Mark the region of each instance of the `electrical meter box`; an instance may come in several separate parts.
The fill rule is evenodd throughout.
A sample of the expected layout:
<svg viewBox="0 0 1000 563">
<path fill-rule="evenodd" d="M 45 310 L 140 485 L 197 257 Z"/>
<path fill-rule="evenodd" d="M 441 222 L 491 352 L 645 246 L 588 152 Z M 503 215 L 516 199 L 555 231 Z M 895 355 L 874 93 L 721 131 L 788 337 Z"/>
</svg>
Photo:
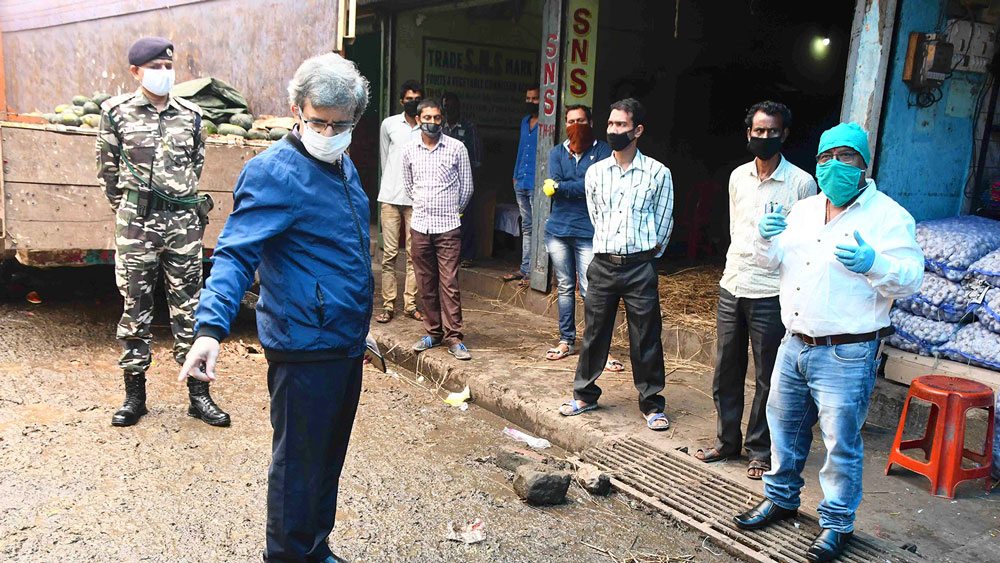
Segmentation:
<svg viewBox="0 0 1000 563">
<path fill-rule="evenodd" d="M 917 32 L 910 32 L 902 79 L 913 90 L 924 90 L 940 86 L 950 73 L 952 69 L 954 50 L 953 45 L 945 41 L 941 34 L 928 34 Z"/>
</svg>

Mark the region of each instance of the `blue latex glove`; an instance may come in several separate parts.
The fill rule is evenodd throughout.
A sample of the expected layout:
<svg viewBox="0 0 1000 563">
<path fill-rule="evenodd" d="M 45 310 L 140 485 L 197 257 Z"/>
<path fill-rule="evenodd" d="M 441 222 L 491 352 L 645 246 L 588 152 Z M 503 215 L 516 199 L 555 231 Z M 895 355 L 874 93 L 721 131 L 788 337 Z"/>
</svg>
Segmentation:
<svg viewBox="0 0 1000 563">
<path fill-rule="evenodd" d="M 769 239 L 783 232 L 787 228 L 787 223 L 785 217 L 781 212 L 782 206 L 779 205 L 776 212 L 766 214 L 759 220 L 758 228 L 761 235 L 764 239 Z"/>
<path fill-rule="evenodd" d="M 838 250 L 835 254 L 837 258 L 848 270 L 861 274 L 867 273 L 873 266 L 876 256 L 876 250 L 863 240 L 856 229 L 854 236 L 858 244 L 857 246 L 851 245 L 837 245 Z"/>
</svg>

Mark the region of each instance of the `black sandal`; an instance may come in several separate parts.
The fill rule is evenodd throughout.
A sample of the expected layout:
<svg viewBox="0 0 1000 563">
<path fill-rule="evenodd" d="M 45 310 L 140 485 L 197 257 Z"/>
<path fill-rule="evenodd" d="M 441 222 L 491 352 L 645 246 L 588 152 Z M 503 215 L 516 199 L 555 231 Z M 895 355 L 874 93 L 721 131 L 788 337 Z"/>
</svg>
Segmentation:
<svg viewBox="0 0 1000 563">
<path fill-rule="evenodd" d="M 694 457 L 700 461 L 707 463 L 722 461 L 727 461 L 730 456 L 721 454 L 713 447 L 706 450 L 698 449 Z M 702 457 L 698 457 L 700 453 Z"/>
<path fill-rule="evenodd" d="M 375 321 L 382 324 L 390 322 L 394 316 L 394 312 L 391 310 L 385 310 L 381 313 L 375 317 Z"/>
</svg>

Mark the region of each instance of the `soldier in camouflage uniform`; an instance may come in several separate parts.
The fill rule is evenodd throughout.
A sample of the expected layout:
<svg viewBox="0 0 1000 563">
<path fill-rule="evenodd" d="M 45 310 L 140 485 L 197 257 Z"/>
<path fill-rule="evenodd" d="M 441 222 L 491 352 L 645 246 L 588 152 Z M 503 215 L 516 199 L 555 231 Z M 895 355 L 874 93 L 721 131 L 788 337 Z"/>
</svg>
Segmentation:
<svg viewBox="0 0 1000 563">
<path fill-rule="evenodd" d="M 101 129 L 97 143 L 98 177 L 116 215 L 116 279 L 125 307 L 115 334 L 125 348 L 119 364 L 124 373 L 126 396 L 123 406 L 112 417 L 113 426 L 133 426 L 145 412 L 145 374 L 151 363 L 150 341 L 155 289 L 162 266 L 174 341 L 173 358 L 182 365 L 194 339 L 193 318 L 202 285 L 202 238 L 211 200 L 198 194 L 197 186 L 204 162 L 205 148 L 200 128 L 202 111 L 195 103 L 168 95 L 173 82 L 173 45 L 164 38 L 146 37 L 133 44 L 129 51 L 130 70 L 141 85 L 136 92 L 111 98 L 102 105 Z M 215 426 L 228 426 L 231 418 L 212 401 L 207 383 L 189 377 L 190 415 Z"/>
</svg>

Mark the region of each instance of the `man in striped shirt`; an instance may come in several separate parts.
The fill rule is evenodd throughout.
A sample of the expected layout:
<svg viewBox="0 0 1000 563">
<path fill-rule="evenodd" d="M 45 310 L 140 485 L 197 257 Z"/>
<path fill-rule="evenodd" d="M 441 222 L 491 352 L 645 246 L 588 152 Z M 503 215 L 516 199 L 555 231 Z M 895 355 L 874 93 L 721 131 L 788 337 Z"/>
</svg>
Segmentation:
<svg viewBox="0 0 1000 563">
<path fill-rule="evenodd" d="M 436 100 L 425 99 L 417 106 L 422 138 L 407 145 L 402 158 L 402 175 L 405 192 L 413 202 L 413 212 L 410 232 L 412 257 L 420 296 L 424 306 L 424 326 L 428 334 L 412 347 L 417 353 L 447 342 L 449 353 L 462 360 L 472 359 L 463 342 L 461 306 L 458 282 L 459 257 L 461 244 L 460 216 L 473 194 L 473 183 L 468 151 L 461 141 L 443 134 L 443 119 L 440 106 Z"/>
<path fill-rule="evenodd" d="M 672 230 L 673 187 L 670 171 L 663 164 L 637 151 L 637 140 L 643 134 L 645 109 L 636 99 L 628 98 L 612 104 L 607 129 L 608 143 L 613 151 L 611 156 L 592 165 L 585 175 L 585 192 L 588 210 L 594 229 L 593 245 L 594 259 L 587 271 L 588 287 L 585 303 L 586 327 L 574 383 L 574 399 L 561 406 L 560 413 L 569 417 L 596 408 L 602 390 L 595 383 L 604 369 L 609 352 L 619 300 L 624 300 L 629 327 L 630 351 L 634 382 L 639 394 L 639 406 L 650 429 L 660 431 L 669 429 L 669 421 L 663 413 L 665 402 L 660 393 L 666 384 L 661 339 L 662 328 L 658 289 L 658 279 L 653 260 L 662 255 Z"/>
</svg>

